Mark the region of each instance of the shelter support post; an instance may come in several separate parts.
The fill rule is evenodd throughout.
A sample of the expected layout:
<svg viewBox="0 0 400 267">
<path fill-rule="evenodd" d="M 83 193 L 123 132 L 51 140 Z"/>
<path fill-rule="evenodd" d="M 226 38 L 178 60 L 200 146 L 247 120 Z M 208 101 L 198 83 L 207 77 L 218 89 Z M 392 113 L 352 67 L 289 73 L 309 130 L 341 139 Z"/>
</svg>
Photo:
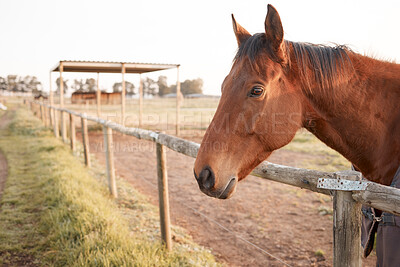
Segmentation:
<svg viewBox="0 0 400 267">
<path fill-rule="evenodd" d="M 176 95 L 176 136 L 179 136 L 180 134 L 180 118 L 179 120 L 180 114 L 180 106 L 181 92 L 180 88 L 181 86 L 179 76 L 179 66 L 177 66 L 177 78 Z"/>
<path fill-rule="evenodd" d="M 97 72 L 97 88 L 96 95 L 97 111 L 97 117 L 100 118 L 101 116 L 101 93 L 99 85 L 99 72 Z"/>
<path fill-rule="evenodd" d="M 59 85 L 60 91 L 60 108 L 64 108 L 64 86 L 62 74 L 63 72 L 63 62 L 60 62 L 59 68 L 60 76 L 59 83 L 61 84 Z M 66 133 L 66 122 L 65 118 L 64 113 L 62 110 L 60 113 L 60 124 L 62 140 L 63 140 L 65 143 L 67 138 Z"/>
<path fill-rule="evenodd" d="M 159 201 L 160 224 L 162 240 L 164 244 L 169 252 L 172 248 L 172 244 L 170 228 L 170 216 L 169 209 L 168 186 L 168 180 L 167 169 L 166 154 L 164 146 L 156 142 L 157 166 L 158 181 Z"/>
<path fill-rule="evenodd" d="M 139 106 L 139 128 L 142 127 L 143 121 L 143 85 L 142 76 L 143 75 L 139 74 Z"/>
<path fill-rule="evenodd" d="M 125 80 L 125 71 L 126 73 L 125 65 L 126 64 L 122 63 L 122 84 L 121 101 L 121 123 L 124 127 L 125 125 L 125 97 L 126 93 Z"/>
</svg>

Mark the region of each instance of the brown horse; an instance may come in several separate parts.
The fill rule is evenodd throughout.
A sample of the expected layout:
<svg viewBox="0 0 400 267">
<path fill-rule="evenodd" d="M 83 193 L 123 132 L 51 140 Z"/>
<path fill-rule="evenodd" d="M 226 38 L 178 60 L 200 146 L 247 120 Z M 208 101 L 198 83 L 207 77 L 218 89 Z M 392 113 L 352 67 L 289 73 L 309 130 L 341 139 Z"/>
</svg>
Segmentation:
<svg viewBox="0 0 400 267">
<path fill-rule="evenodd" d="M 250 34 L 233 19 L 233 25 L 239 48 L 231 70 L 222 85 L 222 96 L 214 117 L 204 136 L 195 164 L 194 173 L 200 188 L 207 195 L 223 199 L 230 197 L 236 188 L 237 182 L 244 178 L 273 152 L 289 143 L 300 128 L 304 127 L 323 142 L 343 155 L 371 181 L 389 185 L 400 163 L 400 65 L 381 61 L 358 54 L 343 46 L 333 47 L 286 41 L 280 17 L 276 10 L 269 4 L 265 24 L 265 33 Z"/>
</svg>

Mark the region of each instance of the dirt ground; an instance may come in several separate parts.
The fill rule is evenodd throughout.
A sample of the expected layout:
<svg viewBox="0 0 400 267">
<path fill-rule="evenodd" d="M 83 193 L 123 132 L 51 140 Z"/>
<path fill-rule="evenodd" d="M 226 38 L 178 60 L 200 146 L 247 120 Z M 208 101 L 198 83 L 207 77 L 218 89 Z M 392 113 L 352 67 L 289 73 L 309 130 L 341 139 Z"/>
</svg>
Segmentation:
<svg viewBox="0 0 400 267">
<path fill-rule="evenodd" d="M 332 203 L 329 197 L 286 185 L 250 176 L 240 183 L 234 196 L 227 200 L 220 200 L 209 197 L 201 193 L 193 176 L 193 169 L 194 159 L 167 149 L 167 157 L 170 197 L 171 220 L 173 224 L 183 227 L 193 236 L 194 241 L 210 249 L 217 258 L 229 266 L 286 266 L 280 260 L 291 266 L 332 266 Z M 158 205 L 155 146 L 153 143 L 114 133 L 115 164 L 117 175 L 127 180 L 137 189 L 148 196 L 151 202 Z M 299 161 L 313 156 L 284 150 L 275 152 L 268 161 L 291 166 L 296 166 Z M 90 150 L 98 159 L 101 163 L 105 164 L 102 132 L 90 133 Z M 375 256 L 371 256 L 363 262 L 363 266 L 375 266 Z M 197 142 L 201 142 L 199 138 L 195 138 Z"/>
</svg>

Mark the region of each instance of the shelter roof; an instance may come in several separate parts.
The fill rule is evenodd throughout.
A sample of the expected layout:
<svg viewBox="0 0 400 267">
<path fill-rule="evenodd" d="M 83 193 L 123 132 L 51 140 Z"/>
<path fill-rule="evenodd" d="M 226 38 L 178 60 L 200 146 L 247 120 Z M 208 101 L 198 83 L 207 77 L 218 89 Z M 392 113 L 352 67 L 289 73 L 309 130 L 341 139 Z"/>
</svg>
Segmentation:
<svg viewBox="0 0 400 267">
<path fill-rule="evenodd" d="M 60 66 L 63 65 L 63 72 L 87 72 L 110 73 L 121 73 L 123 65 L 125 66 L 125 73 L 144 73 L 175 68 L 179 67 L 179 64 L 169 64 L 147 63 L 123 62 L 95 61 L 83 61 L 61 60 L 55 67 L 50 70 L 56 72 L 60 72 Z"/>
</svg>

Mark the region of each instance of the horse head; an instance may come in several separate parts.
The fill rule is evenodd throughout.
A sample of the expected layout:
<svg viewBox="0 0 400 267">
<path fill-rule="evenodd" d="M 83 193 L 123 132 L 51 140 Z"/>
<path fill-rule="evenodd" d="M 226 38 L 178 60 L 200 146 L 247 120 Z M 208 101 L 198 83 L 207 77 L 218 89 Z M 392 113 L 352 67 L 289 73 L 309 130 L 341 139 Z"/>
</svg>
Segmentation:
<svg viewBox="0 0 400 267">
<path fill-rule="evenodd" d="M 222 85 L 220 102 L 212 121 L 205 134 L 195 162 L 194 173 L 200 188 L 204 193 L 210 196 L 223 199 L 230 197 L 236 188 L 237 182 L 244 178 L 260 163 L 266 159 L 275 150 L 287 144 L 291 141 L 302 124 L 302 105 L 301 96 L 296 90 L 296 80 L 289 69 L 290 56 L 287 51 L 282 24 L 278 12 L 269 4 L 265 24 L 265 32 L 252 35 L 235 21 L 232 14 L 233 27 L 239 48 L 230 72 L 226 77 Z"/>
</svg>

